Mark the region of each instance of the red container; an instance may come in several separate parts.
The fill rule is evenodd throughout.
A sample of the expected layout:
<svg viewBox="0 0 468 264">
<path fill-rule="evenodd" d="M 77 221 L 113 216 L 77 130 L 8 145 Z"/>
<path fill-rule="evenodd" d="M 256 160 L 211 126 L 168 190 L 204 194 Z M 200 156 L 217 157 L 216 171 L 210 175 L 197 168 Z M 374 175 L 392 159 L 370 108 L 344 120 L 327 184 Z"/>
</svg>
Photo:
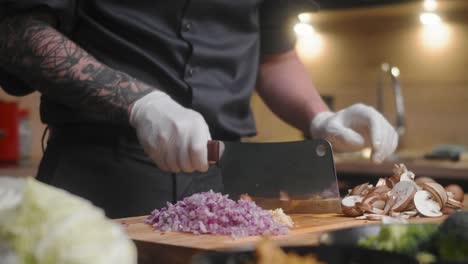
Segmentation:
<svg viewBox="0 0 468 264">
<path fill-rule="evenodd" d="M 13 102 L 0 102 L 0 162 L 15 162 L 19 160 L 19 135 L 18 131 L 19 123 L 19 108 L 17 103 Z"/>
</svg>

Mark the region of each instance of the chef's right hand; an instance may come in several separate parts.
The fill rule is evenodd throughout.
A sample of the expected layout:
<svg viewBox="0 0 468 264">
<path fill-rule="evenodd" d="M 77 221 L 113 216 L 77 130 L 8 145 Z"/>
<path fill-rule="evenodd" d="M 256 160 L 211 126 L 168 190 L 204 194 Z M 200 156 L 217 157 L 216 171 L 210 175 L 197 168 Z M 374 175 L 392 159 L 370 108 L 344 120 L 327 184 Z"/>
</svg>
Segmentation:
<svg viewBox="0 0 468 264">
<path fill-rule="evenodd" d="M 190 109 L 185 108 L 170 98 L 166 93 L 159 91 L 154 91 L 137 100 L 134 104 L 130 114 L 130 122 L 132 126 L 136 128 L 138 138 L 145 151 L 161 170 L 175 173 L 180 172 L 188 172 L 199 171 L 204 172 L 208 170 L 207 143 L 211 138 L 208 126 L 201 114 Z"/>
</svg>

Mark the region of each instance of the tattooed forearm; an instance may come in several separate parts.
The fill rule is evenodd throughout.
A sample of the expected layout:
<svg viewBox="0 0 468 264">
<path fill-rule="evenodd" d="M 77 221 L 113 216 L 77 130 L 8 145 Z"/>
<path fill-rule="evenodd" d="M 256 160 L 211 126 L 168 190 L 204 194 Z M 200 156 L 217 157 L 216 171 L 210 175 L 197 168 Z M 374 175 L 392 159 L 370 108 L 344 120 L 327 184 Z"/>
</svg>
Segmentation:
<svg viewBox="0 0 468 264">
<path fill-rule="evenodd" d="M 128 113 L 133 102 L 154 89 L 124 73 L 115 70 L 99 62 L 84 50 L 57 31 L 47 23 L 29 18 L 13 18 L 3 21 L 0 25 L 0 66 L 51 98 L 72 107 L 79 108 L 85 111 L 92 111 L 97 114 L 105 114 L 114 121 L 121 122 L 128 122 Z"/>
</svg>

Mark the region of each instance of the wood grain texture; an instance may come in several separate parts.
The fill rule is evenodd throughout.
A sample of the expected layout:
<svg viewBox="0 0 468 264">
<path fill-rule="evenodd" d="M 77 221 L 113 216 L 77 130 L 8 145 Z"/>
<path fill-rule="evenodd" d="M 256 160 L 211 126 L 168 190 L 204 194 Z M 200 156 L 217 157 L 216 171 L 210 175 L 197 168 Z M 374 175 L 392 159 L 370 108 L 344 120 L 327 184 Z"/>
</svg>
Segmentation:
<svg viewBox="0 0 468 264">
<path fill-rule="evenodd" d="M 115 220 L 124 226 L 126 230 L 132 240 L 150 242 L 159 245 L 172 245 L 172 246 L 206 250 L 214 250 L 243 248 L 253 246 L 261 237 L 257 236 L 235 239 L 229 236 L 213 235 L 196 235 L 188 233 L 174 232 L 168 232 L 162 233 L 154 231 L 150 225 L 143 223 L 146 216 L 142 216 Z M 370 221 L 360 220 L 336 214 L 325 214 L 319 215 L 305 214 L 299 215 L 291 215 L 291 216 L 296 225 L 288 235 L 277 236 L 272 238 L 281 245 L 312 245 L 317 244 L 319 235 L 323 232 L 342 228 L 378 223 Z M 411 222 L 418 223 L 422 223 L 433 222 L 438 223 L 443 221 L 444 217 L 439 218 L 416 218 L 411 220 Z"/>
</svg>

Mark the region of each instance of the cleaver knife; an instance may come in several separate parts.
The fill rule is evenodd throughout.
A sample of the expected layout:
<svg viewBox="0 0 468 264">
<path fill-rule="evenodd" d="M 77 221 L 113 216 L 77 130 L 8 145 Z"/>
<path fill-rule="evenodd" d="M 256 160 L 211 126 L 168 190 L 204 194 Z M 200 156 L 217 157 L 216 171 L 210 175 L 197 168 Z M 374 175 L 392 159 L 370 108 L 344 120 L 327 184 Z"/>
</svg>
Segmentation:
<svg viewBox="0 0 468 264">
<path fill-rule="evenodd" d="M 322 213 L 341 213 L 339 192 L 331 145 L 328 141 L 322 140 L 302 140 L 304 141 L 264 143 L 254 143 L 219 141 L 208 141 L 208 161 L 220 168 L 223 179 L 224 193 L 229 194 L 232 199 L 246 198 L 251 199 L 264 209 L 272 209 L 281 208 L 287 213 L 307 214 Z"/>
</svg>

